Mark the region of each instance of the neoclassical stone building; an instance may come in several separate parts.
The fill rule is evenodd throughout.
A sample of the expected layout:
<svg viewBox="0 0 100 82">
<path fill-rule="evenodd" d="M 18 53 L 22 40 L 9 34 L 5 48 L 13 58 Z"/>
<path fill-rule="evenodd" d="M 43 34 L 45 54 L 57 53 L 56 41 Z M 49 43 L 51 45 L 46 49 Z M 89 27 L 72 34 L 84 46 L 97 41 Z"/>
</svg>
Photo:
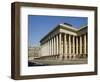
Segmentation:
<svg viewBox="0 0 100 82">
<path fill-rule="evenodd" d="M 28 47 L 28 61 L 31 61 L 35 59 L 36 58 L 40 57 L 41 55 L 41 47 L 39 46 L 36 46 L 32 47 Z"/>
<path fill-rule="evenodd" d="M 87 26 L 80 27 L 80 29 L 77 29 L 72 26 L 72 25 L 65 23 L 64 24 L 60 24 L 53 29 L 46 35 L 40 40 L 41 48 L 41 55 L 40 59 L 57 59 L 61 60 L 72 59 L 83 58 L 87 58 L 88 54 L 87 56 L 87 44 L 88 40 L 87 35 L 88 29 L 87 31 Z"/>
</svg>

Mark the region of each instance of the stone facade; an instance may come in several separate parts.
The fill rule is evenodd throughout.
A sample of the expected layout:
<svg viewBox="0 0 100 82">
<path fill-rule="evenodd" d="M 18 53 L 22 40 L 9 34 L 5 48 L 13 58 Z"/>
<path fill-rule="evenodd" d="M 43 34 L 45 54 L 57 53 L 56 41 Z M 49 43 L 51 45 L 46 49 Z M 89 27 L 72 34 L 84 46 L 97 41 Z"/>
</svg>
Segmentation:
<svg viewBox="0 0 100 82">
<path fill-rule="evenodd" d="M 41 48 L 41 57 L 38 58 L 41 59 L 57 59 L 62 60 L 82 58 L 87 58 L 88 55 L 86 54 L 88 53 L 87 50 L 87 42 L 88 42 L 87 38 L 88 40 L 87 36 L 88 32 L 87 34 L 88 29 L 87 31 L 87 26 L 84 26 L 79 29 L 77 29 L 72 26 L 68 24 L 61 24 L 59 25 L 52 30 L 40 40 Z"/>
<path fill-rule="evenodd" d="M 40 57 L 41 55 L 41 47 L 37 46 L 35 47 L 29 47 L 28 50 L 28 60 L 31 61 L 35 59 L 36 58 Z"/>
</svg>

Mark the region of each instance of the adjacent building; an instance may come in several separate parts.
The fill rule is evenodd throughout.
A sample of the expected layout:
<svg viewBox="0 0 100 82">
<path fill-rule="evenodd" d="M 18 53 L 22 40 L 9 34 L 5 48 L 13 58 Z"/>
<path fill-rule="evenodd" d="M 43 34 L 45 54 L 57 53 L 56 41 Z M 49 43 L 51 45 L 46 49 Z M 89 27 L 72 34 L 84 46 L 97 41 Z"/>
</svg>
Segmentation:
<svg viewBox="0 0 100 82">
<path fill-rule="evenodd" d="M 40 46 L 36 46 L 34 47 L 29 47 L 28 50 L 28 59 L 29 61 L 33 61 L 35 58 L 39 58 L 41 55 L 41 47 Z"/>
</svg>

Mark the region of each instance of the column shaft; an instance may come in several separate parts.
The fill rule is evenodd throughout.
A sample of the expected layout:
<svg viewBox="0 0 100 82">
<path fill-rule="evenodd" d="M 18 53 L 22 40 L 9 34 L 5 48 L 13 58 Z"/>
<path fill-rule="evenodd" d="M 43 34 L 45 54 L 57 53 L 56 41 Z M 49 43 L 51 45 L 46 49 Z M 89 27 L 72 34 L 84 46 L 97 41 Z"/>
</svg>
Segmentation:
<svg viewBox="0 0 100 82">
<path fill-rule="evenodd" d="M 53 37 L 52 39 L 52 47 L 51 45 L 52 49 L 51 52 L 53 56 Z"/>
<path fill-rule="evenodd" d="M 86 33 L 84 36 L 84 54 L 86 54 Z"/>
<path fill-rule="evenodd" d="M 51 54 L 51 37 L 50 39 L 50 56 Z"/>
<path fill-rule="evenodd" d="M 61 32 L 59 35 L 59 55 L 61 55 Z"/>
<path fill-rule="evenodd" d="M 58 56 L 58 35 L 56 35 L 56 53 Z"/>
<path fill-rule="evenodd" d="M 62 60 L 62 49 L 61 46 L 62 48 L 61 43 L 61 32 L 59 35 L 59 60 Z"/>
<path fill-rule="evenodd" d="M 55 54 L 56 51 L 56 47 L 55 40 L 55 36 L 54 39 L 54 47 L 53 52 L 54 50 L 54 56 L 56 53 Z"/>
<path fill-rule="evenodd" d="M 50 40 L 48 38 L 48 55 L 50 55 Z"/>
<path fill-rule="evenodd" d="M 82 54 L 82 36 L 80 36 L 80 54 Z"/>
<path fill-rule="evenodd" d="M 78 47 L 79 45 L 78 44 L 79 40 L 78 42 L 78 37 L 76 37 L 76 54 L 78 55 L 79 54 L 78 51 Z"/>
<path fill-rule="evenodd" d="M 64 34 L 64 55 L 68 54 L 67 53 L 67 49 L 66 38 L 66 34 Z"/>
<path fill-rule="evenodd" d="M 69 35 L 69 55 L 71 55 L 71 35 Z"/>
<path fill-rule="evenodd" d="M 75 36 L 73 36 L 73 53 L 75 56 Z"/>
</svg>

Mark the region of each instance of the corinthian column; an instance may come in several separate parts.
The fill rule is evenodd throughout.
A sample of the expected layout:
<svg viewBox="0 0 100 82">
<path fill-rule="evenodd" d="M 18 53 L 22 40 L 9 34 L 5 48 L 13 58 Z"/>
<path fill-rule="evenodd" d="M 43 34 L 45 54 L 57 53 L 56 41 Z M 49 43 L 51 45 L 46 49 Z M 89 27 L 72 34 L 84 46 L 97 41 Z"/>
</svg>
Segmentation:
<svg viewBox="0 0 100 82">
<path fill-rule="evenodd" d="M 51 45 L 51 52 L 53 56 L 53 37 L 51 40 L 52 47 Z"/>
<path fill-rule="evenodd" d="M 55 54 L 56 51 L 56 47 L 55 40 L 55 36 L 54 39 L 54 50 L 53 48 L 54 52 L 54 56 L 56 53 Z"/>
<path fill-rule="evenodd" d="M 69 35 L 69 59 L 71 59 L 71 35 Z"/>
<path fill-rule="evenodd" d="M 73 36 L 73 55 L 75 59 L 75 36 Z"/>
<path fill-rule="evenodd" d="M 61 48 L 61 32 L 59 35 L 59 59 L 62 60 Z"/>
<path fill-rule="evenodd" d="M 69 53 L 71 56 L 71 35 L 69 35 Z"/>
<path fill-rule="evenodd" d="M 66 34 L 64 34 L 64 55 L 68 54 L 67 53 L 67 49 L 66 38 Z"/>
<path fill-rule="evenodd" d="M 51 37 L 49 43 L 50 41 L 50 56 L 51 54 Z"/>
<path fill-rule="evenodd" d="M 50 46 L 49 37 L 48 40 L 48 55 L 50 55 Z"/>
<path fill-rule="evenodd" d="M 80 54 L 82 54 L 82 36 L 80 36 Z"/>
<path fill-rule="evenodd" d="M 76 54 L 78 55 L 79 54 L 78 51 L 78 44 L 79 40 L 78 42 L 78 37 L 76 37 Z"/>
<path fill-rule="evenodd" d="M 58 35 L 56 35 L 56 53 L 58 56 Z"/>
<path fill-rule="evenodd" d="M 86 33 L 84 36 L 84 53 L 86 56 L 86 48 L 87 50 L 86 43 Z"/>
<path fill-rule="evenodd" d="M 75 36 L 73 36 L 73 53 L 75 56 Z"/>
</svg>

